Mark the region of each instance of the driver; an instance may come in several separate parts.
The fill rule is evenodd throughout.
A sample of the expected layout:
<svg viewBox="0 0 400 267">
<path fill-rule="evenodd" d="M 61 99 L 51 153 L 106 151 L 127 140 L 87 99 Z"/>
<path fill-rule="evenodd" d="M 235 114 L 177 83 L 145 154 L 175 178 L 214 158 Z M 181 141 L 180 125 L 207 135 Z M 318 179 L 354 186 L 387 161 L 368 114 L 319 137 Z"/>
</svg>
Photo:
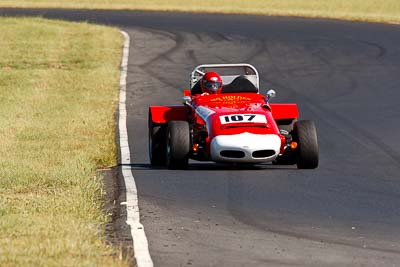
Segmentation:
<svg viewBox="0 0 400 267">
<path fill-rule="evenodd" d="M 211 94 L 220 93 L 222 89 L 222 80 L 219 74 L 215 72 L 209 72 L 205 73 L 201 80 L 201 85 L 202 95 L 207 94 Z"/>
</svg>

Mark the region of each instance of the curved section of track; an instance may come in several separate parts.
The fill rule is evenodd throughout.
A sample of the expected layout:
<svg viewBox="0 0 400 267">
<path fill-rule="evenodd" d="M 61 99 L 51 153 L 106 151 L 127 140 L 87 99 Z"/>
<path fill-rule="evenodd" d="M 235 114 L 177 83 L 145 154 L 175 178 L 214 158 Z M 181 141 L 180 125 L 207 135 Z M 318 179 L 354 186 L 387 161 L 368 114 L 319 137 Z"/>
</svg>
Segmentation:
<svg viewBox="0 0 400 267">
<path fill-rule="evenodd" d="M 117 25 L 127 31 L 133 38 L 128 78 L 128 129 L 130 135 L 134 174 L 139 192 L 142 220 L 149 239 L 150 251 L 156 266 L 284 266 L 288 265 L 321 266 L 396 265 L 400 260 L 400 180 L 400 146 L 399 107 L 400 30 L 399 26 L 332 21 L 250 16 L 233 16 L 128 12 L 60 11 L 41 10 L 42 16 Z M 315 120 L 318 129 L 321 158 L 320 167 L 316 170 L 298 170 L 292 167 L 260 166 L 250 169 L 240 169 L 209 163 L 192 162 L 189 171 L 176 171 L 150 168 L 147 153 L 147 106 L 153 105 L 179 104 L 182 90 L 188 86 L 189 73 L 195 65 L 203 63 L 230 63 L 247 62 L 256 66 L 260 72 L 262 89 L 274 88 L 278 95 L 274 102 L 298 102 L 302 118 Z"/>
</svg>

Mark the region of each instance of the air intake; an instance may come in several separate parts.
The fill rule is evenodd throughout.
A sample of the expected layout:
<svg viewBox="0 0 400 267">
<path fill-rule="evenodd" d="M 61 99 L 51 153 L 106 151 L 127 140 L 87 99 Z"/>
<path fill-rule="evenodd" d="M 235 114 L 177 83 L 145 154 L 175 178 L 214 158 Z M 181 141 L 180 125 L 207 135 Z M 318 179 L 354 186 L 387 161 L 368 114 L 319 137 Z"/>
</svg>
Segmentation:
<svg viewBox="0 0 400 267">
<path fill-rule="evenodd" d="M 245 157 L 245 153 L 241 151 L 233 150 L 224 150 L 220 152 L 220 154 L 222 157 L 229 158 L 243 158 Z"/>
<path fill-rule="evenodd" d="M 255 158 L 265 158 L 270 157 L 274 155 L 275 155 L 275 151 L 273 150 L 257 150 L 259 151 L 255 151 L 252 153 L 252 157 Z"/>
</svg>

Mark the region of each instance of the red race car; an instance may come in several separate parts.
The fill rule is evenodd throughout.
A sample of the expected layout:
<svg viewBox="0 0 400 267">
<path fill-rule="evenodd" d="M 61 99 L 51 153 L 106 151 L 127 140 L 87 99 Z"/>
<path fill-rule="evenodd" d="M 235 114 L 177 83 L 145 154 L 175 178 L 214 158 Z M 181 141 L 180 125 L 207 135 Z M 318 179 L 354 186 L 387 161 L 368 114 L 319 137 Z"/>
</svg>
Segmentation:
<svg viewBox="0 0 400 267">
<path fill-rule="evenodd" d="M 250 64 L 210 64 L 197 66 L 191 74 L 190 90 L 184 90 L 183 105 L 173 106 L 150 106 L 149 111 L 149 153 L 151 165 L 156 166 L 165 166 L 170 169 L 187 169 L 189 159 L 240 164 L 241 163 L 250 164 L 269 163 L 287 165 L 292 165 L 296 164 L 299 169 L 313 169 L 318 167 L 319 157 L 319 150 L 315 125 L 311 120 L 298 120 L 299 114 L 297 104 L 270 104 L 269 100 L 276 95 L 274 90 L 269 90 L 265 96 L 259 93 L 259 78 L 257 70 Z"/>
</svg>

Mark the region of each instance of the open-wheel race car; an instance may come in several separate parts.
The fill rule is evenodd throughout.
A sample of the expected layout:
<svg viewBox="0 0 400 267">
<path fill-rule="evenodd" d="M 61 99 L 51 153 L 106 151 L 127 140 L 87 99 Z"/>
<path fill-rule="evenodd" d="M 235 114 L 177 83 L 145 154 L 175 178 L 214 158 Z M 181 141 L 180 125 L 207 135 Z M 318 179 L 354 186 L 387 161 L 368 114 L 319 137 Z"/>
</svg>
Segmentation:
<svg viewBox="0 0 400 267">
<path fill-rule="evenodd" d="M 311 120 L 299 120 L 299 112 L 296 104 L 269 104 L 270 99 L 275 96 L 275 90 L 269 90 L 264 96 L 260 93 L 258 72 L 251 64 L 211 64 L 197 66 L 191 74 L 190 90 L 184 90 L 183 105 L 165 106 L 149 106 L 149 153 L 151 165 L 156 166 L 165 166 L 170 169 L 187 169 L 189 159 L 240 164 L 250 164 L 269 163 L 287 165 L 296 165 L 300 169 L 312 169 L 318 167 L 319 157 L 319 150 L 315 125 Z"/>
</svg>

